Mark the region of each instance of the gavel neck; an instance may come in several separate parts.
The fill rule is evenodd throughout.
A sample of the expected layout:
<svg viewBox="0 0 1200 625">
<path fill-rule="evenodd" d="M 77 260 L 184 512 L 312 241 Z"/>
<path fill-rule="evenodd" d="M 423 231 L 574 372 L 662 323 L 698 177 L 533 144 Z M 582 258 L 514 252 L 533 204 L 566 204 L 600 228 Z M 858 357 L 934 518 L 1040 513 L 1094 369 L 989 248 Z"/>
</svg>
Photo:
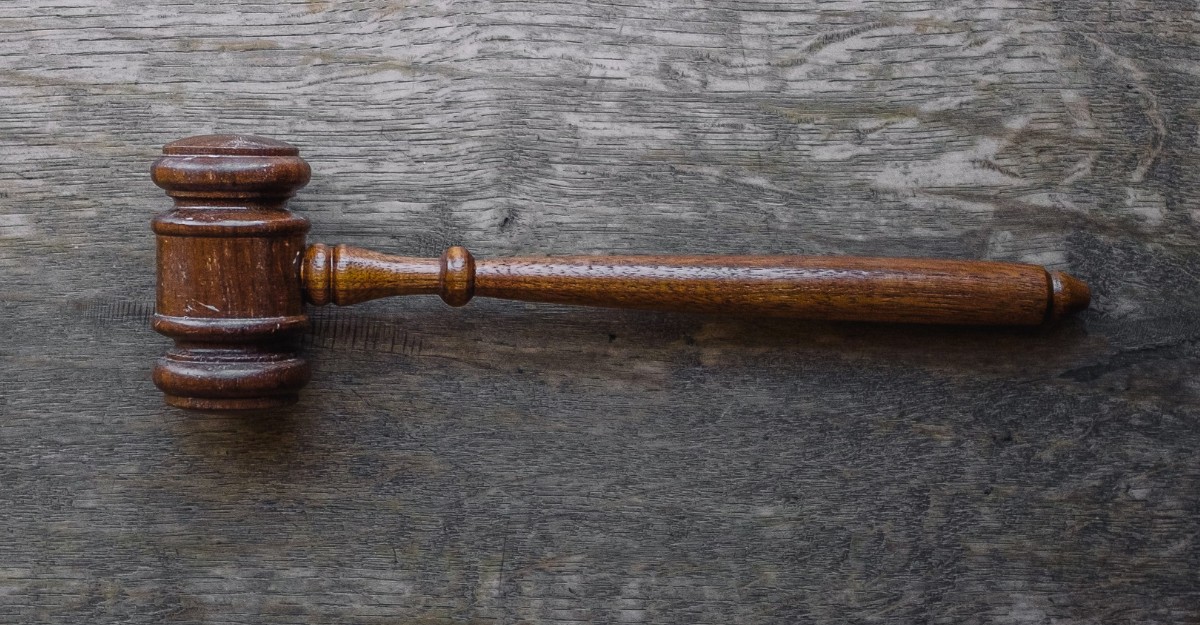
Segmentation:
<svg viewBox="0 0 1200 625">
<path fill-rule="evenodd" d="M 334 304 L 344 306 L 385 297 L 408 295 L 438 295 L 450 306 L 462 306 L 470 300 L 474 292 L 475 268 L 474 258 L 465 248 L 457 246 L 448 248 L 440 258 L 424 258 L 388 255 L 365 249 L 342 245 L 330 246 L 314 243 L 307 248 L 301 267 L 301 281 L 306 302 L 316 305 Z"/>
</svg>

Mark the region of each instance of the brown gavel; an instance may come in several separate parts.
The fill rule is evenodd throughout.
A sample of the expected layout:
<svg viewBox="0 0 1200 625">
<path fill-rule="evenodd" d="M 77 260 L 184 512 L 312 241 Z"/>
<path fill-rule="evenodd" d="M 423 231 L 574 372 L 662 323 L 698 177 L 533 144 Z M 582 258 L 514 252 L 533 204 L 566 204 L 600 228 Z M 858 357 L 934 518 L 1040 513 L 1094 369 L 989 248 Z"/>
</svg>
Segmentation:
<svg viewBox="0 0 1200 625">
<path fill-rule="evenodd" d="M 255 409 L 291 404 L 310 377 L 309 364 L 298 354 L 294 339 L 308 326 L 303 304 L 350 304 L 394 295 L 438 295 L 450 306 L 462 306 L 475 296 L 604 307 L 849 321 L 1039 326 L 1088 307 L 1089 287 L 1069 275 L 1030 264 L 957 260 L 779 256 L 583 256 L 476 259 L 463 247 L 453 246 L 437 259 L 392 256 L 342 245 L 305 244 L 309 221 L 288 211 L 286 200 L 309 181 L 310 168 L 293 145 L 256 136 L 208 134 L 168 143 L 152 168 L 152 179 L 174 199 L 174 207 L 152 220 L 157 239 L 157 302 L 152 328 L 174 339 L 176 344 L 155 365 L 153 378 L 172 406 L 210 410 Z"/>
</svg>

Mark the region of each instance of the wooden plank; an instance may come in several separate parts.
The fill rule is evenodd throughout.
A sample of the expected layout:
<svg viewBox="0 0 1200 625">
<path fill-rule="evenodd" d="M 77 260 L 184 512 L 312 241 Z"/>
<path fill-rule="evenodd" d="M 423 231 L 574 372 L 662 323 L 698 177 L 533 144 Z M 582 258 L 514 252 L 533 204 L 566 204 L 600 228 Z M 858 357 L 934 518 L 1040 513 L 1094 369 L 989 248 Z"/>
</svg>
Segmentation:
<svg viewBox="0 0 1200 625">
<path fill-rule="evenodd" d="M 164 3 L 63 0 L 0 5 L 0 319 L 0 621 L 78 623 L 817 622 L 1188 623 L 1200 620 L 1199 348 L 1200 185 L 1196 133 L 1200 87 L 1194 5 L 1182 2 L 668 2 L 251 2 Z M 149 216 L 167 204 L 146 173 L 160 145 L 185 135 L 214 131 L 261 133 L 301 145 L 315 175 L 294 206 L 314 221 L 313 239 L 427 256 L 460 242 L 481 257 L 549 253 L 808 253 L 991 259 L 1041 263 L 1079 275 L 1093 286 L 1094 308 L 1076 322 L 1040 332 L 742 321 L 480 301 L 454 311 L 423 297 L 320 312 L 306 341 L 317 375 L 300 408 L 258 419 L 198 416 L 163 407 L 148 372 L 166 342 L 146 329 L 154 282 Z"/>
</svg>

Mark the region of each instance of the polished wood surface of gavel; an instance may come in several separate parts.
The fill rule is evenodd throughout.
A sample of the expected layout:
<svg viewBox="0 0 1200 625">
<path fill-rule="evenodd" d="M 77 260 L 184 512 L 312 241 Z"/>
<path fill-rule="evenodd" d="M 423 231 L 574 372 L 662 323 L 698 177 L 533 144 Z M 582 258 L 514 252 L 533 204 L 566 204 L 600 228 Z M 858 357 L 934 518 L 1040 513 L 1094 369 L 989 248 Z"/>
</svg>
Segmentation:
<svg viewBox="0 0 1200 625">
<path fill-rule="evenodd" d="M 305 244 L 309 221 L 288 211 L 286 201 L 310 179 L 310 169 L 294 146 L 267 138 L 243 135 L 206 135 L 170 142 L 152 168 L 152 179 L 174 199 L 174 206 L 152 220 L 157 239 L 157 301 L 153 329 L 174 339 L 176 344 L 155 366 L 153 379 L 171 405 L 192 409 L 221 410 L 268 408 L 293 403 L 311 375 L 294 342 L 307 325 L 304 303 L 346 305 L 394 295 L 438 295 L 450 306 L 461 306 L 476 296 L 539 302 L 652 310 L 850 321 L 1030 326 L 1049 323 L 1088 307 L 1089 287 L 1069 275 L 1030 264 L 954 260 L 783 256 L 584 256 L 477 259 L 457 245 L 436 259 L 394 256 L 341 245 Z"/>
</svg>

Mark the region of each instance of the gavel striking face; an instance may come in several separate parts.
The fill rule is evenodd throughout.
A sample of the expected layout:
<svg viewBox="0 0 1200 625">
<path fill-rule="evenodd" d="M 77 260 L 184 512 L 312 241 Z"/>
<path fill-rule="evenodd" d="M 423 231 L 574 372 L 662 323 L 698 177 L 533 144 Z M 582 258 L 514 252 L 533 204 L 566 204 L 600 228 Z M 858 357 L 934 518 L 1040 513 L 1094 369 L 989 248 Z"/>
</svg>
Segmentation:
<svg viewBox="0 0 1200 625">
<path fill-rule="evenodd" d="M 1028 264 L 957 260 L 779 256 L 573 256 L 477 260 L 463 247 L 451 247 L 438 259 L 391 256 L 345 246 L 305 245 L 309 221 L 288 211 L 286 201 L 309 181 L 310 169 L 294 146 L 262 137 L 211 134 L 168 143 L 152 168 L 152 179 L 174 199 L 174 207 L 152 220 L 157 239 L 157 305 L 152 327 L 176 342 L 154 367 L 154 380 L 172 406 L 209 410 L 265 409 L 294 403 L 310 376 L 309 366 L 296 350 L 296 338 L 308 326 L 304 305 L 349 304 L 392 295 L 439 295 L 448 305 L 461 306 L 475 296 L 577 305 L 685 312 L 871 322 L 1031 326 L 1052 322 L 1089 306 L 1089 287 L 1067 274 Z"/>
</svg>

